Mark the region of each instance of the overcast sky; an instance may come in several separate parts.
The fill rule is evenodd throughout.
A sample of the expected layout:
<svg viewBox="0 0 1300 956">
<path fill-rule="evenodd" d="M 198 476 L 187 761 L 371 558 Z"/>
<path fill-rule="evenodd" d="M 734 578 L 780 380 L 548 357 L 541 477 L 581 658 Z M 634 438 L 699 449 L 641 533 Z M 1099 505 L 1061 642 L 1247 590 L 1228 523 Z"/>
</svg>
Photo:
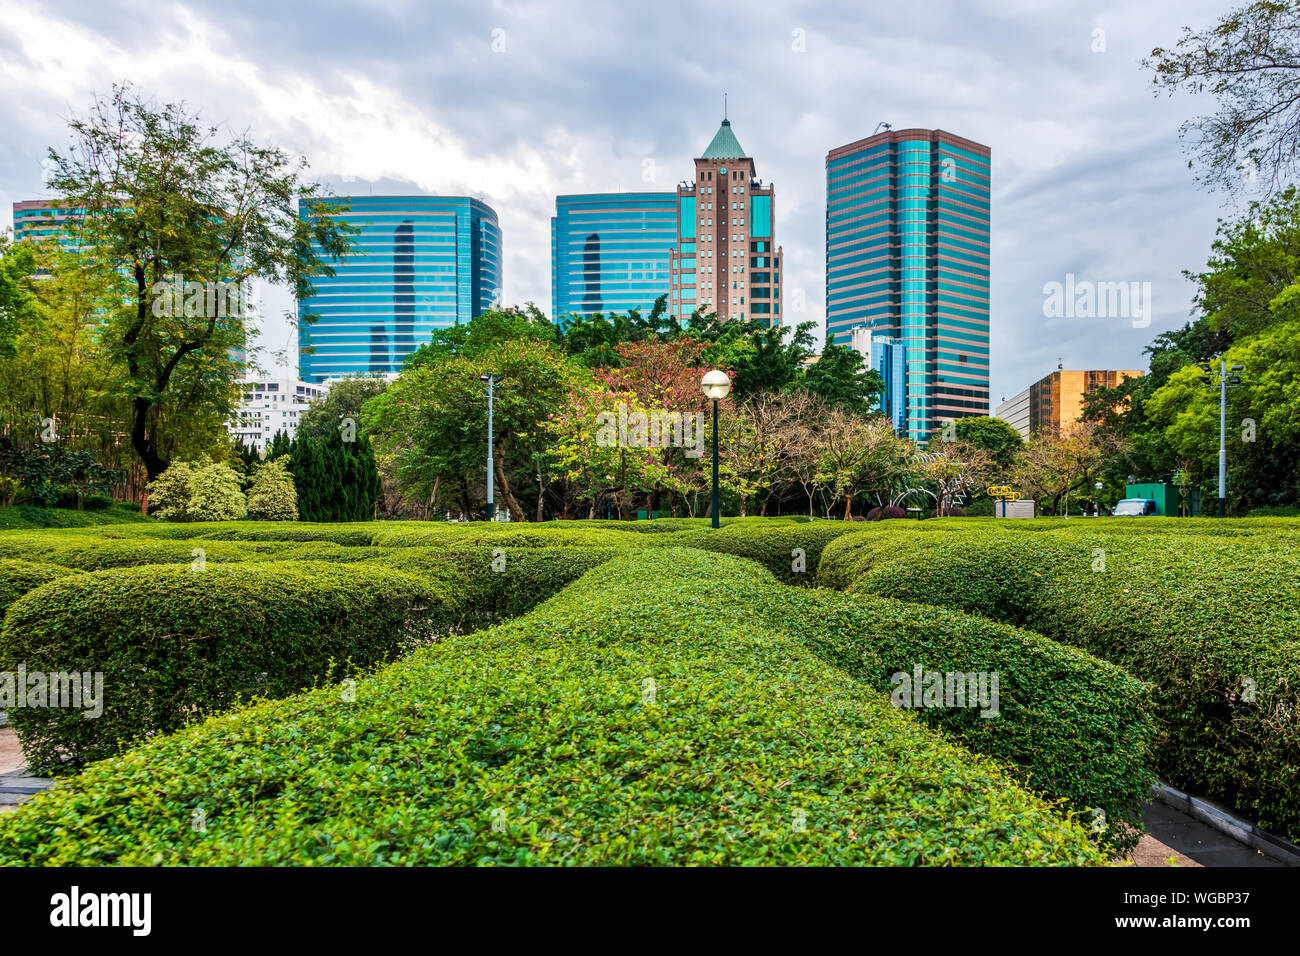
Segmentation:
<svg viewBox="0 0 1300 956">
<path fill-rule="evenodd" d="M 480 196 L 498 210 L 504 237 L 504 301 L 550 307 L 549 221 L 557 193 L 674 188 L 716 131 L 726 90 L 734 131 L 764 179 L 777 185 L 776 237 L 786 252 L 786 304 L 802 288 L 808 309 L 786 319 L 824 321 L 825 153 L 889 122 L 896 128 L 942 128 L 992 147 L 992 403 L 1019 390 L 1063 362 L 1067 368 L 1146 368 L 1142 349 L 1158 333 L 1187 321 L 1192 290 L 1180 272 L 1204 265 L 1218 218 L 1236 210 L 1197 186 L 1178 141 L 1178 125 L 1211 104 L 1154 95 L 1138 60 L 1155 46 L 1175 43 L 1181 26 L 1206 27 L 1234 0 L 1149 0 L 1100 4 L 995 0 L 953 3 L 673 3 L 330 2 L 100 0 L 45 3 L 0 0 L 0 227 L 10 225 L 13 201 L 43 197 L 41 161 L 47 146 L 64 142 L 66 121 L 120 79 L 308 158 L 314 176 L 339 193 L 425 193 Z M 1045 318 L 1043 286 L 1069 274 L 1084 282 L 1151 282 L 1153 313 L 1147 328 L 1128 318 Z M 293 343 L 290 327 L 274 319 L 262 339 L 269 353 Z M 288 296 L 273 291 L 263 298 L 269 311 L 288 307 Z"/>
</svg>

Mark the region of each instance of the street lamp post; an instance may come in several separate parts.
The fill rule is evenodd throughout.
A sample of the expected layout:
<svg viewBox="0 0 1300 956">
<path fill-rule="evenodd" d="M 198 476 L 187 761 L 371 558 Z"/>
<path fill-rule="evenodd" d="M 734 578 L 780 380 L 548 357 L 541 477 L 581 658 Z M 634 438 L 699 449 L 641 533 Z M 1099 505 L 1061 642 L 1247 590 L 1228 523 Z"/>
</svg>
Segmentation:
<svg viewBox="0 0 1300 956">
<path fill-rule="evenodd" d="M 713 401 L 713 447 L 711 524 L 714 529 L 719 528 L 719 485 L 718 462 L 719 458 L 718 445 L 718 402 L 729 393 L 731 386 L 729 377 L 725 372 L 715 369 L 706 373 L 702 380 L 702 387 L 705 395 Z"/>
<path fill-rule="evenodd" d="M 1095 517 L 1100 517 L 1100 508 L 1101 492 L 1104 486 L 1102 481 L 1097 481 L 1095 484 L 1095 489 L 1097 492 L 1095 503 Z"/>
<path fill-rule="evenodd" d="M 1199 364 L 1202 371 L 1208 373 L 1200 377 L 1204 386 L 1211 388 L 1218 388 L 1220 395 L 1220 438 L 1218 464 L 1218 516 L 1222 518 L 1226 517 L 1226 393 L 1228 388 L 1242 387 L 1241 375 L 1230 374 L 1226 362 L 1226 358 L 1221 358 L 1217 387 L 1213 380 L 1214 376 L 1208 363 Z M 1243 370 L 1243 365 L 1233 365 L 1230 372 L 1237 373 Z"/>
<path fill-rule="evenodd" d="M 489 522 L 495 520 L 494 492 L 494 478 L 493 443 L 494 427 L 493 423 L 494 405 L 494 383 L 500 378 L 494 373 L 485 373 L 480 376 L 480 380 L 488 383 L 488 434 L 487 457 L 487 495 L 488 517 Z"/>
</svg>

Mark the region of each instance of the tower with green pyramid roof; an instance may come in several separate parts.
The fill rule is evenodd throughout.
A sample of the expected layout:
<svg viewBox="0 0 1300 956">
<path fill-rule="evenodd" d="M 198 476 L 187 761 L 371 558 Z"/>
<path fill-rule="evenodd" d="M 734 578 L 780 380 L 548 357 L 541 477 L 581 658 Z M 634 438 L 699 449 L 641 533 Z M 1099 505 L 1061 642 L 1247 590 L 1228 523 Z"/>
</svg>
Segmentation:
<svg viewBox="0 0 1300 956">
<path fill-rule="evenodd" d="M 774 186 L 757 179 L 755 164 L 741 146 L 728 119 L 724 118 L 702 155 L 695 159 L 695 179 L 678 184 L 678 236 L 670 261 L 670 309 L 677 317 L 688 321 L 696 310 L 730 320 L 750 320 L 771 325 L 781 325 L 781 273 L 782 253 L 774 238 Z"/>
</svg>

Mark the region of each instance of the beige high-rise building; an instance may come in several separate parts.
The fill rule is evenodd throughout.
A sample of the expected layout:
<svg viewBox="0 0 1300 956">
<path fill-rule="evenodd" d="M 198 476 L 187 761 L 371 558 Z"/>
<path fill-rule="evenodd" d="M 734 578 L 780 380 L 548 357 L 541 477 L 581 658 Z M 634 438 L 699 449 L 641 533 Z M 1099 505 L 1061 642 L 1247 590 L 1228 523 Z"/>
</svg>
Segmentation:
<svg viewBox="0 0 1300 956">
<path fill-rule="evenodd" d="M 1113 388 L 1126 379 L 1143 376 L 1144 372 L 1137 370 L 1067 370 L 1059 368 L 1009 399 L 1004 399 L 993 416 L 1008 422 L 1024 437 L 1036 432 L 1046 431 L 1058 435 L 1068 435 L 1078 423 L 1082 414 L 1087 393 L 1100 388 Z"/>
</svg>

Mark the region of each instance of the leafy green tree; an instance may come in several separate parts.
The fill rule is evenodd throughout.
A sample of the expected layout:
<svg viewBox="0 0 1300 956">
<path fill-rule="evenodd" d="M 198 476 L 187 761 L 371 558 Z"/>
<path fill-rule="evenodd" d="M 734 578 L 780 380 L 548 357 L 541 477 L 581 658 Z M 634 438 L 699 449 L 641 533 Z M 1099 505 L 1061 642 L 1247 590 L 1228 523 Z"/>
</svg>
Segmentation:
<svg viewBox="0 0 1300 956">
<path fill-rule="evenodd" d="M 972 416 L 955 420 L 954 431 L 957 439 L 984 451 L 988 454 L 991 464 L 999 468 L 1009 467 L 1015 455 L 1023 445 L 1023 439 L 1017 430 L 1003 420 L 987 416 Z M 937 451 L 942 450 L 944 443 L 941 436 L 932 436 L 927 448 Z"/>
<path fill-rule="evenodd" d="M 860 353 L 849 347 L 831 344 L 826 346 L 820 358 L 801 372 L 797 380 L 800 387 L 822 399 L 830 405 L 860 415 L 865 415 L 874 408 L 878 408 L 885 384 L 876 371 L 866 368 Z"/>
<path fill-rule="evenodd" d="M 0 357 L 12 356 L 16 353 L 15 343 L 25 323 L 33 317 L 35 310 L 35 301 L 30 289 L 32 273 L 36 270 L 35 256 L 30 246 L 25 244 L 12 246 L 6 236 L 0 234 Z"/>
<path fill-rule="evenodd" d="M 217 432 L 224 426 L 238 393 L 237 380 L 242 370 L 237 351 L 246 347 L 251 326 L 242 293 L 254 277 L 288 285 L 299 300 L 312 293 L 311 277 L 332 274 L 328 261 L 341 259 L 349 250 L 348 227 L 331 217 L 346 210 L 320 201 L 319 187 L 299 180 L 302 167 L 277 148 L 258 145 L 242 134 L 221 143 L 217 126 L 206 126 L 178 104 L 155 107 L 125 86 L 115 86 L 110 97 L 96 101 L 87 117 L 71 121 L 71 145 L 65 153 L 49 150 L 55 171 L 49 181 L 65 206 L 88 211 L 75 225 L 76 244 L 120 276 L 119 298 L 104 316 L 103 338 L 123 372 L 114 385 L 130 403 L 129 440 L 152 480 L 168 465 L 166 429 L 185 416 Z M 205 291 L 194 297 L 187 287 L 182 304 L 174 288 L 194 281 Z M 170 425 L 164 414 L 169 397 L 177 406 Z M 300 202 L 311 214 L 299 216 Z"/>
<path fill-rule="evenodd" d="M 189 495 L 186 516 L 189 521 L 212 521 L 239 520 L 247 516 L 246 499 L 240 488 L 239 475 L 227 464 L 215 462 L 203 462 L 193 469 L 188 483 Z"/>
<path fill-rule="evenodd" d="M 257 520 L 296 521 L 298 517 L 294 484 L 284 459 L 268 460 L 258 468 L 247 498 L 248 517 Z"/>
<path fill-rule="evenodd" d="M 360 428 L 361 408 L 365 401 L 382 392 L 387 386 L 387 382 L 380 376 L 350 376 L 333 381 L 325 397 L 311 404 L 299 419 L 296 435 L 318 439 L 338 430 L 345 419 L 351 419 L 355 427 Z"/>
<path fill-rule="evenodd" d="M 165 471 L 148 484 L 149 499 L 152 512 L 158 518 L 174 521 L 183 521 L 188 520 L 190 496 L 190 485 L 194 469 L 182 459 L 171 462 Z"/>
</svg>

